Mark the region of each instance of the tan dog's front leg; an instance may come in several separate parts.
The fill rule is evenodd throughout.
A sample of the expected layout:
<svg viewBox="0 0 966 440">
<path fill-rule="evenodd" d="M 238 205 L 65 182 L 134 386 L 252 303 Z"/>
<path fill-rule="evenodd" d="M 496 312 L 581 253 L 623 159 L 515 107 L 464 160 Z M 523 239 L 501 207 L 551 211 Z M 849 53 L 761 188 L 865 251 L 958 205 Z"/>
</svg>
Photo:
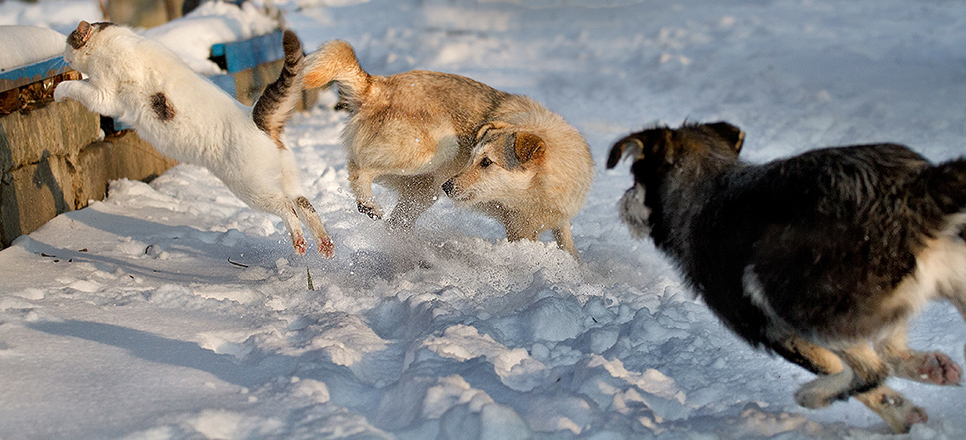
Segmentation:
<svg viewBox="0 0 966 440">
<path fill-rule="evenodd" d="M 569 222 L 565 222 L 562 226 L 552 229 L 553 235 L 558 245 L 558 247 L 568 252 L 573 256 L 575 260 L 579 261 L 579 257 L 572 237 L 572 234 Z"/>
<path fill-rule="evenodd" d="M 428 175 L 401 178 L 397 187 L 399 194 L 399 199 L 392 211 L 387 226 L 392 230 L 411 229 L 420 215 L 424 212 L 438 200 L 441 190 L 439 185 L 435 185 L 435 177 Z"/>
</svg>

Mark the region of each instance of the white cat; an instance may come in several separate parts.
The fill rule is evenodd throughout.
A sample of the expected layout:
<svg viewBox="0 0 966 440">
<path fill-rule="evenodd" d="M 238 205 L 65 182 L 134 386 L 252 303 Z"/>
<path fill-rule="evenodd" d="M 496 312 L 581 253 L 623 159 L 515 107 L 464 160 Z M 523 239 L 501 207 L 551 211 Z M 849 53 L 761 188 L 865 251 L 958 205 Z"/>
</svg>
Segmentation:
<svg viewBox="0 0 966 440">
<path fill-rule="evenodd" d="M 66 98 L 77 100 L 93 112 L 113 117 L 135 128 L 138 134 L 162 153 L 179 161 L 205 167 L 221 180 L 234 194 L 251 207 L 277 215 L 283 219 L 297 254 L 304 254 L 307 247 L 300 220 L 308 226 L 322 255 L 333 256 L 333 244 L 315 210 L 303 193 L 294 156 L 281 140 L 281 132 L 300 95 L 303 53 L 297 36 L 289 30 L 284 33 L 285 66 L 277 80 L 269 86 L 250 110 L 209 81 L 195 73 L 176 55 L 158 42 L 138 35 L 128 28 L 110 23 L 89 23 L 82 21 L 68 37 L 65 57 L 71 67 L 87 75 L 87 79 L 59 83 L 53 96 L 58 103 Z"/>
</svg>

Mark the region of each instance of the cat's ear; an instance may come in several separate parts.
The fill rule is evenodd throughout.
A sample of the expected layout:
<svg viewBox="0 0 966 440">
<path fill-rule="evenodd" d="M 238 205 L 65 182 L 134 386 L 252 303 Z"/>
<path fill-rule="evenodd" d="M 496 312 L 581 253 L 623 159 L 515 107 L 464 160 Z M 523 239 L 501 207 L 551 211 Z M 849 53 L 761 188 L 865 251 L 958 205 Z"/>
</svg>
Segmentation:
<svg viewBox="0 0 966 440">
<path fill-rule="evenodd" d="M 72 32 L 68 37 L 67 42 L 70 46 L 76 50 L 84 46 L 88 41 L 93 31 L 93 27 L 87 22 L 82 20 L 78 25 L 77 29 Z"/>
</svg>

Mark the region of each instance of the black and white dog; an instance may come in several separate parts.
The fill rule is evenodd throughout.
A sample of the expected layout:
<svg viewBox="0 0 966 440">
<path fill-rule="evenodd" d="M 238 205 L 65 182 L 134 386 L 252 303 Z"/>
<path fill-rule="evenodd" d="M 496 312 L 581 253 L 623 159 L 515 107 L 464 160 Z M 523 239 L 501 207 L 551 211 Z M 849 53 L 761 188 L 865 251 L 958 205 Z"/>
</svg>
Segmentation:
<svg viewBox="0 0 966 440">
<path fill-rule="evenodd" d="M 818 408 L 854 396 L 883 418 L 895 432 L 907 432 L 913 424 L 927 421 L 926 412 L 883 383 L 891 375 L 928 383 L 950 385 L 959 384 L 963 370 L 945 354 L 913 351 L 907 345 L 906 331 L 909 319 L 933 299 L 948 299 L 966 317 L 966 159 L 934 165 L 904 146 L 891 144 L 864 145 L 822 149 L 761 165 L 745 164 L 738 159 L 745 133 L 731 124 L 722 122 L 707 124 L 686 124 L 678 129 L 654 128 L 631 134 L 613 145 L 607 165 L 612 169 L 625 155 L 633 158 L 632 172 L 635 182 L 619 202 L 621 216 L 635 235 L 647 236 L 676 263 L 694 290 L 733 331 L 757 348 L 765 348 L 821 376 L 798 389 L 794 399 L 806 408 Z"/>
</svg>

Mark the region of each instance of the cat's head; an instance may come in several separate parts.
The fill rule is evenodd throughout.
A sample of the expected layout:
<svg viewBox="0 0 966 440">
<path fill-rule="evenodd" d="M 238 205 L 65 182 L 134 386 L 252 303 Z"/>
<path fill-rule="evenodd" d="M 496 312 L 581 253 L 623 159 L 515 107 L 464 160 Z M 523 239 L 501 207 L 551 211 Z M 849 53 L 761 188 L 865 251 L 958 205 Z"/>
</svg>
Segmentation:
<svg viewBox="0 0 966 440">
<path fill-rule="evenodd" d="M 72 67 L 83 72 L 87 63 L 87 59 L 99 44 L 99 34 L 115 25 L 109 22 L 99 22 L 91 24 L 85 21 L 81 21 L 78 26 L 68 37 L 65 52 L 65 58 Z"/>
</svg>

